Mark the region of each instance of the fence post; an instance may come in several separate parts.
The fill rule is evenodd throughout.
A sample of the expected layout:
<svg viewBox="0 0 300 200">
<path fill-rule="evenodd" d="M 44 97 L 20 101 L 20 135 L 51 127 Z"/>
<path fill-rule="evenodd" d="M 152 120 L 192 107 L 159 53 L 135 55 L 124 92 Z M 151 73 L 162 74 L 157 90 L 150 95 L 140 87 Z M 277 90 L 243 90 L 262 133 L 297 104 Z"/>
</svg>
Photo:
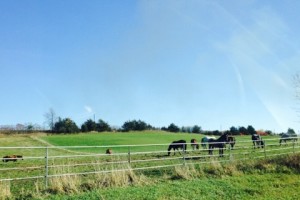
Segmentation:
<svg viewBox="0 0 300 200">
<path fill-rule="evenodd" d="M 293 139 L 293 152 L 295 155 L 295 139 Z"/>
<path fill-rule="evenodd" d="M 229 160 L 231 161 L 232 160 L 231 149 L 231 144 L 229 144 Z"/>
<path fill-rule="evenodd" d="M 266 146 L 267 146 L 265 141 L 264 140 L 264 145 L 261 147 L 264 147 L 264 150 L 265 160 L 267 156 L 266 151 Z"/>
<path fill-rule="evenodd" d="M 185 156 L 186 150 L 185 152 L 186 144 L 183 144 L 183 150 L 182 148 L 183 154 L 183 164 L 185 167 Z"/>
<path fill-rule="evenodd" d="M 46 147 L 45 158 L 45 185 L 47 189 L 48 186 L 48 147 Z"/>
<path fill-rule="evenodd" d="M 128 146 L 128 162 L 130 165 L 131 161 L 131 157 L 130 150 L 130 146 Z"/>
</svg>

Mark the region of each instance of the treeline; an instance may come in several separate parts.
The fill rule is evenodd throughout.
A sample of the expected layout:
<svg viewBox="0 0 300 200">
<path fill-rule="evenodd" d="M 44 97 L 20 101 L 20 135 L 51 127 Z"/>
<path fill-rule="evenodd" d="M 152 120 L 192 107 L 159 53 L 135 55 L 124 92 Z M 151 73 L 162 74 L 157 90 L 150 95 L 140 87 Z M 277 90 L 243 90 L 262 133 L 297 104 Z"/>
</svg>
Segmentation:
<svg viewBox="0 0 300 200">
<path fill-rule="evenodd" d="M 168 127 L 157 128 L 141 120 L 134 120 L 126 121 L 121 127 L 117 128 L 112 128 L 108 123 L 101 119 L 96 122 L 90 118 L 86 121 L 79 127 L 69 118 L 61 119 L 60 117 L 56 123 L 55 121 L 52 131 L 54 133 L 67 133 L 90 132 L 110 132 L 114 131 L 121 132 L 136 131 L 155 130 L 159 130 L 176 133 L 178 132 L 189 133 L 195 133 L 209 135 L 220 135 L 227 131 L 231 135 L 251 135 L 257 133 L 261 135 L 269 135 L 273 134 L 271 130 L 261 131 L 256 131 L 254 127 L 250 125 L 247 128 L 242 126 L 238 127 L 231 126 L 229 130 L 221 131 L 217 130 L 211 131 L 203 131 L 201 127 L 197 125 L 191 126 L 180 127 L 172 123 Z M 293 129 L 289 129 L 288 132 L 292 130 Z"/>
<path fill-rule="evenodd" d="M 89 119 L 82 124 L 79 128 L 74 121 L 72 119 L 68 118 L 57 118 L 59 119 L 55 122 L 49 124 L 50 130 L 53 133 L 67 133 L 90 132 L 110 132 L 114 131 L 121 132 L 135 131 L 156 130 L 161 130 L 171 132 L 179 132 L 198 133 L 202 133 L 202 130 L 200 126 L 196 125 L 192 127 L 183 127 L 179 128 L 178 126 L 173 123 L 172 123 L 167 127 L 157 128 L 141 120 L 131 120 L 124 122 L 124 123 L 121 127 L 117 128 L 115 128 L 111 127 L 108 123 L 101 119 L 100 118 L 97 122 L 91 119 Z"/>
<path fill-rule="evenodd" d="M 155 130 L 159 130 L 176 133 L 178 132 L 189 133 L 193 133 L 209 135 L 220 135 L 227 131 L 231 135 L 252 135 L 257 133 L 261 135 L 273 135 L 272 131 L 268 130 L 264 131 L 256 131 L 254 127 L 250 125 L 247 127 L 241 126 L 237 127 L 233 126 L 227 130 L 219 131 L 221 130 L 206 131 L 202 130 L 201 126 L 197 125 L 191 126 L 186 126 L 180 127 L 173 123 L 166 127 L 157 128 L 141 120 L 131 120 L 127 121 L 120 127 L 113 127 L 103 120 L 101 118 L 97 121 L 90 119 L 86 120 L 80 127 L 70 118 L 57 118 L 53 109 L 50 109 L 45 115 L 47 125 L 50 129 L 46 130 L 40 126 L 30 123 L 25 125 L 19 124 L 15 126 L 0 126 L 0 133 L 26 133 L 42 131 L 50 132 L 55 134 L 68 133 L 91 132 L 121 132 L 136 131 Z M 293 129 L 289 128 L 286 133 L 291 134 L 296 134 Z"/>
</svg>

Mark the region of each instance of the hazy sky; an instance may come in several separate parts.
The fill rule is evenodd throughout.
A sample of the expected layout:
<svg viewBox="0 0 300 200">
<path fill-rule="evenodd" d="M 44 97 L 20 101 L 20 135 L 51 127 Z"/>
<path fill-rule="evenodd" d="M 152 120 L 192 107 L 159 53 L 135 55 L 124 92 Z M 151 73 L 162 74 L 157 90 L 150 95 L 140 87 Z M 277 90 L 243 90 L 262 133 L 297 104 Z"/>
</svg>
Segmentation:
<svg viewBox="0 0 300 200">
<path fill-rule="evenodd" d="M 51 108 L 62 118 L 69 117 L 79 125 L 90 118 L 102 119 L 112 125 L 122 126 L 125 121 L 139 119 L 157 127 L 167 126 L 171 123 L 181 126 L 199 125 L 205 130 L 224 130 L 233 127 L 252 125 L 255 129 L 264 129 L 280 132 L 292 128 L 298 133 L 300 129 L 300 120 L 295 110 L 296 102 L 294 96 L 293 75 L 300 71 L 300 25 L 300 1 L 296 0 L 283 1 L 279 0 L 226 0 L 144 0 L 97 0 L 93 1 L 57 0 L 16 0 L 14 1 L 0 1 L 0 92 L 0 125 L 12 125 L 18 123 L 32 123 L 43 124 L 45 120 L 44 114 Z"/>
</svg>

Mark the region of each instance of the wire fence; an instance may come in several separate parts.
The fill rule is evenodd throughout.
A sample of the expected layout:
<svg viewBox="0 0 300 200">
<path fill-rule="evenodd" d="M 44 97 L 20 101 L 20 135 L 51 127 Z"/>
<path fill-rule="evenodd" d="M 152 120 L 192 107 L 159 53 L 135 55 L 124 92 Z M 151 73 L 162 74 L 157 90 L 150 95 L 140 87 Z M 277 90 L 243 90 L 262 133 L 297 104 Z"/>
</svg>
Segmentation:
<svg viewBox="0 0 300 200">
<path fill-rule="evenodd" d="M 130 170 L 144 170 L 165 168 L 183 165 L 198 164 L 205 164 L 213 162 L 227 162 L 237 160 L 258 159 L 300 152 L 297 136 L 282 144 L 280 143 L 278 138 L 264 140 L 264 146 L 254 146 L 252 140 L 239 141 L 233 148 L 228 144 L 224 149 L 224 153 L 219 156 L 219 149 L 215 148 L 210 155 L 208 149 L 201 145 L 199 149 L 194 149 L 191 143 L 183 143 L 188 147 L 172 151 L 168 157 L 168 144 L 123 145 L 103 146 L 58 146 L 36 147 L 0 147 L 0 155 L 3 155 L 3 161 L 0 165 L 0 182 L 11 181 L 37 179 L 44 179 L 47 188 L 49 179 L 55 177 L 79 175 L 85 175 L 103 173 L 107 173 Z M 106 153 L 109 148 L 110 152 Z"/>
</svg>

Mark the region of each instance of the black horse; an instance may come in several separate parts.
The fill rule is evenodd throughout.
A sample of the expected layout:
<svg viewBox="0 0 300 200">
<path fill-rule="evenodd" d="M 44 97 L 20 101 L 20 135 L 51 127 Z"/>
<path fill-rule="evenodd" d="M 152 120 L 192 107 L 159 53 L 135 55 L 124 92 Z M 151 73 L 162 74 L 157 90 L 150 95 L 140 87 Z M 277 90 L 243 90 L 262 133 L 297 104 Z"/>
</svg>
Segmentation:
<svg viewBox="0 0 300 200">
<path fill-rule="evenodd" d="M 287 140 L 288 141 L 296 142 L 298 140 L 297 135 L 293 135 L 283 134 L 280 139 L 279 142 L 280 145 L 283 143 L 287 144 Z"/>
<path fill-rule="evenodd" d="M 193 150 L 198 149 L 199 149 L 199 144 L 198 144 L 196 139 L 191 139 L 191 142 L 190 142 Z"/>
<path fill-rule="evenodd" d="M 228 136 L 227 143 L 228 144 L 230 144 L 230 149 L 233 149 L 234 145 L 235 147 L 236 140 L 234 136 Z"/>
<path fill-rule="evenodd" d="M 261 137 L 261 136 L 257 134 L 253 134 L 251 138 L 253 142 L 253 147 L 256 148 L 264 148 L 264 142 Z"/>
<path fill-rule="evenodd" d="M 170 156 L 171 150 L 172 148 L 174 151 L 174 156 L 175 154 L 175 150 L 176 150 L 181 154 L 179 150 L 180 149 L 184 150 L 185 151 L 186 151 L 187 145 L 186 146 L 186 141 L 184 140 L 177 140 L 179 141 L 174 141 L 169 145 L 168 152 L 168 156 Z"/>
<path fill-rule="evenodd" d="M 16 162 L 18 160 L 23 160 L 23 156 L 21 155 L 6 155 L 8 156 L 4 156 L 2 161 L 5 162 L 10 162 L 8 161 Z"/>
<path fill-rule="evenodd" d="M 224 148 L 226 147 L 226 143 L 228 142 L 228 133 L 225 133 L 222 135 L 217 139 L 209 139 L 208 142 L 209 150 L 209 154 L 212 155 L 213 153 L 213 149 L 216 148 L 214 147 L 219 148 L 219 153 L 220 157 L 223 157 Z"/>
</svg>

